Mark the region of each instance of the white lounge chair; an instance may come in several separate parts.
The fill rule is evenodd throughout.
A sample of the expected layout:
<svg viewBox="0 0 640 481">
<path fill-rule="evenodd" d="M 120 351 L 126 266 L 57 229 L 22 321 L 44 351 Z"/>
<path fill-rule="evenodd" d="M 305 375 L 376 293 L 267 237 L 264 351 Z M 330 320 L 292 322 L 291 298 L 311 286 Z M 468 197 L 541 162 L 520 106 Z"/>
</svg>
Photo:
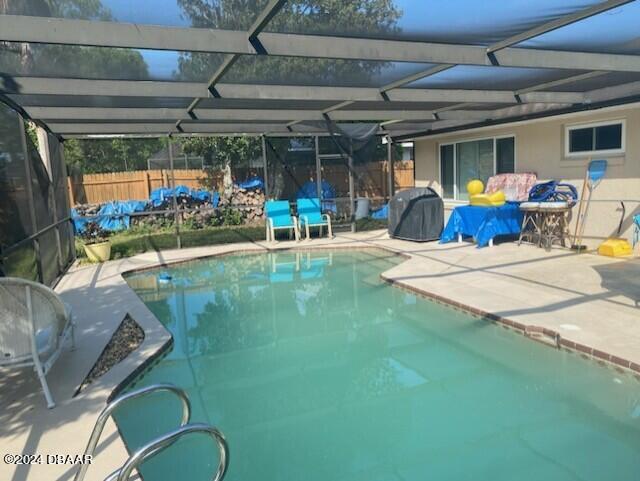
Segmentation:
<svg viewBox="0 0 640 481">
<path fill-rule="evenodd" d="M 41 284 L 17 278 L 0 278 L 0 368 L 15 368 L 27 366 L 33 366 L 41 382 L 48 408 L 54 408 L 55 404 L 45 377 L 61 353 L 65 341 L 71 336 L 72 348 L 75 347 L 74 332 L 74 323 L 70 309 L 53 290 Z"/>
</svg>

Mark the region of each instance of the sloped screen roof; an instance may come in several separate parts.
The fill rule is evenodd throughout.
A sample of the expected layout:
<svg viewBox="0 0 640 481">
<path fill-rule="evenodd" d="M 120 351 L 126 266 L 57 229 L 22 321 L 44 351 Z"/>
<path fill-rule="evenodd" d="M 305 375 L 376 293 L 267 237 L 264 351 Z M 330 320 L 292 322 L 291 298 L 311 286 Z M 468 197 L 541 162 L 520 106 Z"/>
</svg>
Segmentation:
<svg viewBox="0 0 640 481">
<path fill-rule="evenodd" d="M 8 0 L 0 3 L 0 97 L 61 137 L 115 134 L 149 135 L 186 134 L 252 134 L 287 135 L 323 132 L 313 124 L 325 115 L 339 122 L 377 121 L 388 134 L 404 138 L 489 122 L 506 121 L 534 113 L 541 116 L 610 104 L 635 101 L 640 93 L 640 40 L 636 31 L 640 21 L 640 2 L 625 0 L 505 0 L 500 2 L 393 0 L 346 0 L 338 3 L 319 0 L 258 0 L 251 2 L 232 0 L 139 0 L 131 3 L 120 0 Z"/>
</svg>

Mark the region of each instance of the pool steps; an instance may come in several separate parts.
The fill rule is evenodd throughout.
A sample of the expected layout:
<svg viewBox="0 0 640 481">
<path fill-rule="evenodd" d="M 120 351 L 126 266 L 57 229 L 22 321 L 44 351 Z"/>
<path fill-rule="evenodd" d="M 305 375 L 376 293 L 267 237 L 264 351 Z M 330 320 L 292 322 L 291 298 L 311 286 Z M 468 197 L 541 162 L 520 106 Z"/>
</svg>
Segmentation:
<svg viewBox="0 0 640 481">
<path fill-rule="evenodd" d="M 228 447 L 223 434 L 214 427 L 200 423 L 189 424 L 191 416 L 191 404 L 185 391 L 171 384 L 163 383 L 147 386 L 124 394 L 109 402 L 100 414 L 97 419 L 84 452 L 84 456 L 93 456 L 99 440 L 107 421 L 116 409 L 132 400 L 147 396 L 149 394 L 159 392 L 166 392 L 172 394 L 180 400 L 182 407 L 182 415 L 180 425 L 177 429 L 155 439 L 140 448 L 129 457 L 123 466 L 109 475 L 104 481 L 126 481 L 130 478 L 132 471 L 149 458 L 170 446 L 183 436 L 194 433 L 203 433 L 208 434 L 215 440 L 219 453 L 219 466 L 212 481 L 221 481 L 226 473 L 228 454 Z M 80 464 L 73 481 L 83 481 L 87 471 L 89 464 Z"/>
</svg>

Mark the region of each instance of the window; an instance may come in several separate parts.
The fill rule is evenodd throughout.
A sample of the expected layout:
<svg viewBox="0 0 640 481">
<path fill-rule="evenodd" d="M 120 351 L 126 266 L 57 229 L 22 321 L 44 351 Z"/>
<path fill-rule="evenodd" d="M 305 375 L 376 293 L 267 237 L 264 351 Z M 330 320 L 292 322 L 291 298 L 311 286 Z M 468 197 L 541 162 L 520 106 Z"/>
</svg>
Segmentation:
<svg viewBox="0 0 640 481">
<path fill-rule="evenodd" d="M 624 153 L 624 148 L 625 124 L 623 120 L 616 121 L 568 126 L 565 132 L 565 155 L 570 157 L 588 154 L 595 154 L 599 153 L 608 154 Z"/>
<path fill-rule="evenodd" d="M 404 161 L 412 161 L 414 158 L 414 146 L 413 142 L 404 142 L 401 144 L 402 148 L 402 156 L 401 160 Z"/>
<path fill-rule="evenodd" d="M 488 178 L 498 173 L 513 173 L 515 169 L 515 140 L 514 136 L 467 141 L 440 145 L 440 181 L 443 191 L 443 197 L 447 199 L 467 200 L 466 184 L 473 179 L 480 179 L 486 184 Z"/>
<path fill-rule="evenodd" d="M 509 173 L 515 173 L 515 141 L 514 137 L 507 137 L 505 138 L 500 138 L 496 139 L 496 174 Z"/>
</svg>

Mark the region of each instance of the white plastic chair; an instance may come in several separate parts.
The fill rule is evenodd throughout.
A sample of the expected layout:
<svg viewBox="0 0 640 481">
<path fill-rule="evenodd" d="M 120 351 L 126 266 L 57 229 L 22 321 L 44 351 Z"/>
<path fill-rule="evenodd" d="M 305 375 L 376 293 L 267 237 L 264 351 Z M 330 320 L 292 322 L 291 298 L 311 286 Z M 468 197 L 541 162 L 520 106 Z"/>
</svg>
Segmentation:
<svg viewBox="0 0 640 481">
<path fill-rule="evenodd" d="M 39 283 L 17 278 L 0 278 L 0 368 L 14 368 L 33 366 L 42 385 L 48 408 L 54 408 L 55 404 L 45 377 L 59 356 L 66 340 L 71 336 L 71 346 L 75 348 L 74 323 L 70 309 L 53 290 Z"/>
</svg>

